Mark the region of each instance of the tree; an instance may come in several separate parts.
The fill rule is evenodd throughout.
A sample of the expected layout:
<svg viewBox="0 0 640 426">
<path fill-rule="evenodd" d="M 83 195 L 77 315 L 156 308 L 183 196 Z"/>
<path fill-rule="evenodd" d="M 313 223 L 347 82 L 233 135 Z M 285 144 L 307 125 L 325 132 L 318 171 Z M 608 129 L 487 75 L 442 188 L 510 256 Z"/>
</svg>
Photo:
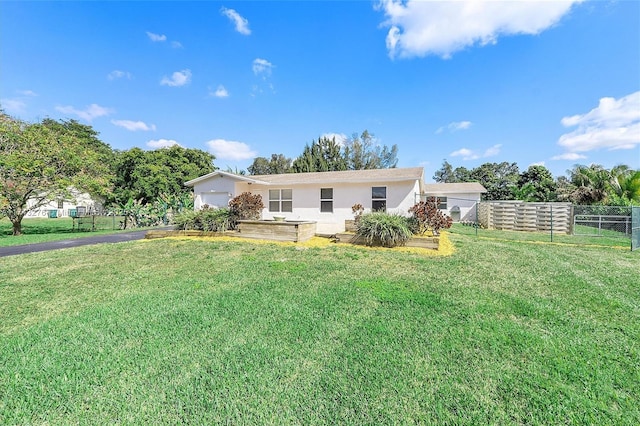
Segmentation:
<svg viewBox="0 0 640 426">
<path fill-rule="evenodd" d="M 626 166 L 616 166 L 611 171 L 611 188 L 612 192 L 611 196 L 612 200 L 612 204 L 621 205 L 632 205 L 630 204 L 640 205 L 640 170 L 636 171 L 632 170 Z"/>
<path fill-rule="evenodd" d="M 338 171 L 347 169 L 345 159 L 342 154 L 340 145 L 335 140 L 335 138 L 330 139 L 323 137 L 314 142 L 310 145 L 306 145 L 302 154 L 292 162 L 292 171 L 296 173 L 313 172 Z"/>
<path fill-rule="evenodd" d="M 134 148 L 116 153 L 114 191 L 108 202 L 117 205 L 123 205 L 131 199 L 140 200 L 142 204 L 152 203 L 160 199 L 179 198 L 192 190 L 184 186 L 184 182 L 212 172 L 217 168 L 213 165 L 214 155 L 201 150 L 185 148 L 174 146 L 151 151 L 144 151 L 139 148 Z"/>
<path fill-rule="evenodd" d="M 557 199 L 556 192 L 557 186 L 550 171 L 545 167 L 541 165 L 532 165 L 524 172 L 519 177 L 516 188 L 514 188 L 514 197 L 519 200 L 535 202 L 543 202 L 554 201 Z"/>
<path fill-rule="evenodd" d="M 519 177 L 519 171 L 516 163 L 501 162 L 503 163 L 485 163 L 478 167 L 473 169 L 470 174 L 471 179 L 479 182 L 487 189 L 487 193 L 482 196 L 486 200 L 506 200 L 512 198 L 513 191 L 517 184 Z"/>
<path fill-rule="evenodd" d="M 272 154 L 270 159 L 263 157 L 259 157 L 255 158 L 252 164 L 247 169 L 250 175 L 257 175 L 280 174 L 288 173 L 292 171 L 292 160 L 286 157 L 282 154 Z"/>
<path fill-rule="evenodd" d="M 435 172 L 433 178 L 435 182 L 440 183 L 447 183 L 454 182 L 454 174 L 452 165 L 445 159 L 443 162 L 442 167 Z"/>
<path fill-rule="evenodd" d="M 355 170 L 389 168 L 396 168 L 398 159 L 397 161 L 398 148 L 395 144 L 390 148 L 385 145 L 380 145 L 376 143 L 374 136 L 365 129 L 359 137 L 357 133 L 353 134 L 351 139 L 346 143 L 343 149 L 343 155 L 348 169 Z"/>
<path fill-rule="evenodd" d="M 108 194 L 112 177 L 105 155 L 110 148 L 97 139 L 97 133 L 88 126 L 81 125 L 76 122 L 56 122 L 48 119 L 41 123 L 26 123 L 2 114 L 0 121 L 0 210 L 13 224 L 13 235 L 20 235 L 22 231 L 21 224 L 24 217 L 29 211 L 36 210 L 45 205 L 52 199 L 69 197 L 72 189 L 86 191 L 93 196 Z"/>
<path fill-rule="evenodd" d="M 609 192 L 611 177 L 610 172 L 606 170 L 603 166 L 596 164 L 592 164 L 589 166 L 580 165 L 578 164 L 568 171 L 573 188 L 569 196 L 570 201 L 579 204 L 606 204 Z"/>
</svg>

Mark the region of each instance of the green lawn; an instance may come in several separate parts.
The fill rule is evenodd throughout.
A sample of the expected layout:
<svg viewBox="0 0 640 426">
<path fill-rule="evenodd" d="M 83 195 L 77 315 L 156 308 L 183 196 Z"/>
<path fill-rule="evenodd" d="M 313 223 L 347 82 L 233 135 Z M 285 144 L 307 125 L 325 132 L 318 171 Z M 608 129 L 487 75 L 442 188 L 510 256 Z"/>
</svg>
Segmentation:
<svg viewBox="0 0 640 426">
<path fill-rule="evenodd" d="M 627 249 L 631 249 L 631 241 L 629 236 L 623 233 L 603 230 L 600 236 L 596 235 L 597 229 L 581 226 L 579 231 L 583 235 L 575 235 L 553 232 L 553 242 L 556 243 L 572 245 L 593 245 Z M 511 240 L 527 242 L 551 242 L 551 232 L 530 232 L 486 229 L 478 228 L 477 230 L 471 226 L 466 226 L 456 223 L 451 227 L 451 232 L 455 234 L 462 234 L 481 238 Z"/>
<path fill-rule="evenodd" d="M 118 229 L 114 230 L 114 222 L 116 228 L 119 228 L 119 223 L 122 217 L 117 216 L 115 217 L 102 217 L 97 219 L 96 226 L 97 230 L 92 232 L 88 232 L 87 225 L 83 225 L 80 230 L 74 229 L 73 222 L 71 217 L 48 219 L 50 218 L 31 218 L 22 220 L 22 228 L 23 234 L 19 236 L 12 236 L 12 223 L 6 218 L 0 219 L 0 247 L 62 240 L 120 232 Z"/>
<path fill-rule="evenodd" d="M 218 241 L 153 240 L 37 253 L 0 259 L 0 424 L 196 423 L 201 424 L 593 424 L 640 425 L 640 253 L 606 248 L 536 244 L 476 238 L 470 235 L 451 234 L 457 253 L 447 258 L 339 245 L 305 249 L 289 245 Z"/>
</svg>

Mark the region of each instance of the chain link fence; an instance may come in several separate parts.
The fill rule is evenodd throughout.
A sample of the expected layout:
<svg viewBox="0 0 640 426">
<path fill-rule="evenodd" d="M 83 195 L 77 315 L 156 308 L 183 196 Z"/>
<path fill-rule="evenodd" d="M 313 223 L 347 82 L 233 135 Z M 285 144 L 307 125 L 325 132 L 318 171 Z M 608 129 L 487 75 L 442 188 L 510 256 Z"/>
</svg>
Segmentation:
<svg viewBox="0 0 640 426">
<path fill-rule="evenodd" d="M 613 206 L 581 206 L 568 203 L 543 203 L 516 201 L 484 201 L 477 204 L 475 220 L 472 224 L 475 235 L 484 237 L 526 241 L 553 242 L 580 245 L 600 245 L 622 247 L 639 246 L 640 211 L 634 208 L 637 218 L 632 220 L 632 208 Z M 464 232 L 469 233 L 469 231 L 459 227 Z"/>
<path fill-rule="evenodd" d="M 638 207 L 632 207 L 632 222 L 631 243 L 631 250 L 634 251 L 640 247 L 640 206 Z"/>
</svg>

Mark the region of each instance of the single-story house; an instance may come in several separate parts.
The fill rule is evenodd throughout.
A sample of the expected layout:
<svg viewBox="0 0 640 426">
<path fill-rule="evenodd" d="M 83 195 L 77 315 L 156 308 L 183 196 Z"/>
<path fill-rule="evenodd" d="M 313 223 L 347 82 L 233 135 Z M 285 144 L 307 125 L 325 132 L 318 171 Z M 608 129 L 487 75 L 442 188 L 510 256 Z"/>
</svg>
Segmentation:
<svg viewBox="0 0 640 426">
<path fill-rule="evenodd" d="M 25 218 L 49 217 L 51 218 L 80 216 L 97 212 L 102 212 L 103 206 L 101 202 L 92 198 L 90 194 L 73 189 L 71 189 L 69 197 L 65 197 L 47 200 L 45 204 L 28 212 Z M 27 200 L 27 207 L 30 208 L 37 202 L 34 198 Z"/>
<path fill-rule="evenodd" d="M 194 207 L 197 211 L 206 205 L 213 207 L 226 207 L 231 199 L 244 192 L 261 195 L 265 206 L 262 215 L 262 219 L 272 219 L 276 216 L 283 216 L 288 220 L 308 220 L 317 222 L 316 233 L 333 233 L 345 231 L 345 220 L 353 219 L 352 205 L 361 204 L 366 211 L 379 210 L 407 215 L 409 209 L 425 195 L 424 172 L 423 167 L 369 170 L 360 170 L 244 176 L 222 171 L 216 171 L 189 181 L 184 184 L 194 189 Z M 484 188 L 479 184 L 478 191 L 473 200 L 479 200 Z"/>
<path fill-rule="evenodd" d="M 487 192 L 483 185 L 477 182 L 470 182 L 466 183 L 444 183 L 424 184 L 423 199 L 427 197 L 432 197 L 437 200 L 438 208 L 451 217 L 454 222 L 467 221 L 475 222 L 476 218 L 476 205 L 481 199 L 481 194 Z"/>
</svg>

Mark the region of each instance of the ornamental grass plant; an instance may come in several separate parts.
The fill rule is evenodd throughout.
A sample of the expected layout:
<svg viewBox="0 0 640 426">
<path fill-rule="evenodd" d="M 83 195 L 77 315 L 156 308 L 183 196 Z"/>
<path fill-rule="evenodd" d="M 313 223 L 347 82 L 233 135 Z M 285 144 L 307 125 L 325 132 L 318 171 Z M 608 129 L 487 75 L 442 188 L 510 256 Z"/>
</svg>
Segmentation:
<svg viewBox="0 0 640 426">
<path fill-rule="evenodd" d="M 367 245 L 381 245 L 384 247 L 390 247 L 403 246 L 413 235 L 408 223 L 407 218 L 397 214 L 391 214 L 384 212 L 373 212 L 371 213 L 363 214 L 360 218 L 357 224 L 356 234 L 364 239 Z"/>
</svg>

